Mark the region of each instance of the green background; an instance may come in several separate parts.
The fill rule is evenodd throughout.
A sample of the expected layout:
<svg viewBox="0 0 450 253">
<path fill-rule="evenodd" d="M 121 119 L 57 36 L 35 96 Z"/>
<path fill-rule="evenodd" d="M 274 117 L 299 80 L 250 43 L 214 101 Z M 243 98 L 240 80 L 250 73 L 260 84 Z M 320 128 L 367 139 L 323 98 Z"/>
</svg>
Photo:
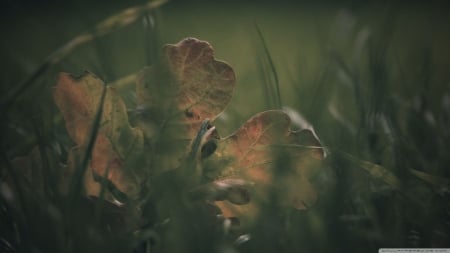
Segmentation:
<svg viewBox="0 0 450 253">
<path fill-rule="evenodd" d="M 372 1 L 366 2 L 343 1 L 171 1 L 149 15 L 156 26 L 150 27 L 141 19 L 126 27 L 78 47 L 23 93 L 16 103 L 2 107 L 2 150 L 9 157 L 26 154 L 34 144 L 33 126 L 26 119 L 32 116 L 52 123 L 55 109 L 50 96 L 57 72 L 62 71 L 79 74 L 88 69 L 110 83 L 137 71 L 154 61 L 155 50 L 167 43 L 175 43 L 188 36 L 209 41 L 214 48 L 216 57 L 230 64 L 236 72 L 237 84 L 232 100 L 224 113 L 215 123 L 222 136 L 230 134 L 255 113 L 269 109 L 288 107 L 300 114 L 313 125 L 322 142 L 333 151 L 346 152 L 360 159 L 384 166 L 393 172 L 402 181 L 400 193 L 372 178 L 360 168 L 337 159 L 329 159 L 327 174 L 323 176 L 324 192 L 317 210 L 295 216 L 297 227 L 281 235 L 296 243 L 284 244 L 311 252 L 348 252 L 352 249 L 374 251 L 379 247 L 448 247 L 450 213 L 448 189 L 450 131 L 450 5 L 443 1 Z M 1 67 L 0 90 L 2 97 L 41 64 L 48 55 L 82 32 L 89 31 L 97 23 L 107 17 L 141 1 L 8 1 L 2 4 L 0 28 L 1 33 L 0 50 Z M 408 169 L 416 169 L 443 180 L 445 188 L 410 177 Z M 264 240 L 265 244 L 251 244 L 247 250 L 271 252 L 270 240 Z M 63 128 L 56 128 L 57 137 L 65 134 Z M 281 96 L 275 95 L 278 88 Z"/>
</svg>

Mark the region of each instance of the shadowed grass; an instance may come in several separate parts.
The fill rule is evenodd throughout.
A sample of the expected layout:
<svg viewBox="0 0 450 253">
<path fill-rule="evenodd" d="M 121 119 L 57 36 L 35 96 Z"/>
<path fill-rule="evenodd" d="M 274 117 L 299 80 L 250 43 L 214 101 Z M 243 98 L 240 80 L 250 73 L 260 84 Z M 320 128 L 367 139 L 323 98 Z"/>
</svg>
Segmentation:
<svg viewBox="0 0 450 253">
<path fill-rule="evenodd" d="M 142 16 L 146 15 L 147 12 L 156 8 L 167 2 L 167 0 L 160 0 L 156 1 L 151 1 L 146 4 L 139 6 L 131 7 L 98 23 L 91 31 L 82 34 L 76 37 L 55 51 L 46 58 L 43 63 L 19 84 L 11 89 L 10 92 L 0 99 L 0 108 L 2 108 L 0 115 L 3 115 L 14 102 L 21 93 L 22 93 L 34 83 L 53 66 L 61 61 L 62 59 L 76 48 L 81 45 L 94 40 L 99 37 L 117 30 L 126 26 L 132 23 Z"/>
<path fill-rule="evenodd" d="M 35 249 L 48 252 L 75 252 L 81 248 L 96 252 L 138 252 L 301 252 L 376 252 L 379 247 L 449 247 L 448 239 L 450 235 L 448 149 L 450 142 L 448 127 L 450 116 L 446 100 L 448 83 L 435 77 L 438 68 L 433 51 L 426 46 L 416 48 L 406 41 L 400 45 L 417 52 L 405 60 L 405 56 L 399 53 L 394 37 L 398 24 L 387 18 L 386 24 L 369 26 L 369 39 L 363 44 L 359 61 L 352 61 L 354 55 L 333 45 L 333 38 L 325 42 L 320 55 L 308 55 L 320 58 L 317 69 L 308 68 L 307 64 L 295 66 L 302 69 L 293 75 L 310 74 L 292 82 L 293 87 L 285 86 L 282 65 L 277 62 L 277 48 L 272 39 L 269 25 L 264 24 L 264 33 L 255 25 L 260 51 L 246 57 L 258 59 L 259 71 L 250 80 L 262 80 L 261 85 L 250 82 L 243 91 L 251 93 L 254 89 L 263 88 L 265 107 L 280 108 L 283 104 L 292 107 L 312 122 L 319 136 L 331 151 L 322 171 L 312 180 L 320 186 L 318 203 L 304 211 L 282 209 L 271 202 L 264 207 L 256 225 L 244 233 L 233 228 L 230 221 L 216 224 L 205 206 L 189 203 L 177 184 L 190 175 L 178 176 L 172 173 L 152 177 L 146 184 L 140 217 L 103 199 L 108 189 L 108 181 L 101 181 L 101 193 L 98 199 L 80 200 L 82 181 L 97 134 L 102 102 L 99 106 L 89 137 L 88 149 L 82 158 L 71 183 L 72 210 L 64 209 L 65 201 L 53 197 L 55 181 L 50 175 L 57 170 L 64 170 L 65 154 L 48 149 L 49 137 L 68 147 L 73 144 L 60 135 L 50 135 L 46 126 L 36 117 L 33 122 L 31 142 L 37 144 L 43 173 L 47 175 L 43 197 L 37 190 L 23 182 L 20 170 L 11 163 L 14 148 L 26 140 L 19 140 L 17 145 L 1 146 L 2 165 L 0 206 L 0 252 L 29 252 Z M 100 70 L 107 79 L 116 79 L 111 85 L 132 98 L 136 75 L 120 76 L 114 72 L 108 52 L 96 38 L 104 34 L 94 29 L 115 31 L 126 23 L 105 22 L 93 28 L 91 36 L 76 40 L 45 63 L 15 91 L 2 98 L 2 113 L 7 113 L 13 102 L 31 88 L 31 84 L 46 79 L 45 73 L 82 43 L 97 43 Z M 161 35 L 167 32 L 157 18 L 165 12 L 147 11 L 133 15 L 134 21 L 142 21 L 145 46 L 142 50 L 146 64 L 152 64 L 157 57 Z M 157 156 L 161 149 L 176 150 L 176 144 L 165 141 L 171 136 L 160 134 L 157 145 L 146 147 L 145 158 L 150 161 L 145 168 L 149 170 L 162 165 Z M 128 226 L 120 222 L 118 228 L 98 230 L 104 220 L 113 221 L 118 217 L 128 218 L 140 226 Z M 7 199 L 4 173 L 12 178 L 11 188 L 14 193 L 14 201 Z M 108 234 L 112 231 L 123 231 L 130 227 L 137 229 L 117 238 Z M 274 166 L 282 168 L 290 166 L 281 153 Z M 356 47 L 355 36 L 347 36 L 345 44 L 352 48 Z M 280 94 L 285 91 L 296 92 L 295 102 Z M 357 21 L 355 35 L 361 31 L 368 21 Z M 195 32 L 188 30 L 180 32 L 181 36 L 196 36 Z M 20 116 L 11 115 L 10 120 L 25 124 Z M 232 118 L 224 122 L 231 125 L 241 124 Z M 249 98 L 244 105 L 252 108 L 254 101 Z M 199 30 L 209 25 L 198 21 Z M 218 22 L 215 17 L 210 19 L 212 27 Z M 268 197 L 276 200 L 276 189 Z M 5 128 L 2 134 L 7 135 L 13 129 Z M 55 125 L 61 125 L 61 119 L 54 119 Z M 305 38 L 298 36 L 298 45 Z M 48 232 L 48 238 L 38 236 Z M 183 15 L 177 22 L 185 22 Z M 400 58 L 395 63 L 390 58 Z M 132 104 L 128 110 L 135 110 Z M 199 12 L 197 18 L 203 20 Z"/>
</svg>

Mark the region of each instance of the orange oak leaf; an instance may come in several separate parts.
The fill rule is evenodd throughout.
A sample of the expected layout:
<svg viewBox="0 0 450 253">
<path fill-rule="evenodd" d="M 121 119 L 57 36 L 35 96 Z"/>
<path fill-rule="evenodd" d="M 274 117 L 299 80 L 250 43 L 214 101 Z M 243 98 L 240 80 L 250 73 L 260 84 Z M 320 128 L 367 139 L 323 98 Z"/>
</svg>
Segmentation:
<svg viewBox="0 0 450 253">
<path fill-rule="evenodd" d="M 78 146 L 69 153 L 69 163 L 72 171 L 76 161 L 80 159 L 81 154 L 84 154 L 93 126 L 94 119 L 100 104 L 102 91 L 106 87 L 106 94 L 103 103 L 103 109 L 100 122 L 91 157 L 90 168 L 85 177 L 85 185 L 88 195 L 98 195 L 99 184 L 93 181 L 93 176 L 99 178 L 104 176 L 122 192 L 132 195 L 137 193 L 137 183 L 135 179 L 133 169 L 128 167 L 143 150 L 143 132 L 137 128 L 132 128 L 128 120 L 125 104 L 114 88 L 106 86 L 98 77 L 86 71 L 81 77 L 74 77 L 67 73 L 60 73 L 54 91 L 54 101 L 61 112 L 69 135 Z"/>
<path fill-rule="evenodd" d="M 282 111 L 272 110 L 257 114 L 247 121 L 233 134 L 219 141 L 215 153 L 206 160 L 225 161 L 226 167 L 218 176 L 219 180 L 235 178 L 239 178 L 253 183 L 250 203 L 245 205 L 234 205 L 228 201 L 217 201 L 216 203 L 222 211 L 225 217 L 238 217 L 243 220 L 244 224 L 256 218 L 260 209 L 258 203 L 268 203 L 271 193 L 277 193 L 277 205 L 286 206 L 291 206 L 297 209 L 306 209 L 316 203 L 317 195 L 315 188 L 310 179 L 320 168 L 320 163 L 324 156 L 324 152 L 319 142 L 310 130 L 290 131 L 290 117 Z"/>
</svg>

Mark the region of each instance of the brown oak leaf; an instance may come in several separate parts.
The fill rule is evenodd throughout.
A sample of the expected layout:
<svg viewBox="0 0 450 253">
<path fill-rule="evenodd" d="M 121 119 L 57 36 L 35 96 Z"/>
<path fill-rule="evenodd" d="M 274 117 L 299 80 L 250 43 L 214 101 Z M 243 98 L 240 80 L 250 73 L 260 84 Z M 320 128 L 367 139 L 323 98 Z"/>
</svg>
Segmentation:
<svg viewBox="0 0 450 253">
<path fill-rule="evenodd" d="M 227 63 L 214 59 L 214 50 L 208 42 L 192 38 L 187 38 L 174 45 L 166 45 L 163 49 L 163 54 L 158 64 L 144 69 L 138 78 L 136 90 L 138 107 L 149 112 L 151 121 L 155 124 L 160 124 L 174 118 L 173 124 L 183 126 L 187 132 L 183 134 L 190 139 L 194 137 L 198 130 L 201 123 L 204 119 L 214 120 L 224 109 L 230 100 L 235 86 L 235 75 L 233 70 Z"/>
<path fill-rule="evenodd" d="M 310 180 L 320 168 L 320 163 L 324 156 L 324 152 L 319 142 L 310 130 L 290 131 L 290 117 L 282 111 L 272 110 L 257 114 L 247 121 L 235 133 L 217 142 L 217 150 L 205 162 L 212 161 L 223 161 L 225 168 L 218 175 L 219 180 L 239 178 L 253 183 L 250 203 L 245 205 L 235 205 L 227 201 L 217 201 L 216 203 L 222 211 L 225 217 L 239 217 L 245 223 L 257 218 L 259 210 L 259 203 L 268 203 L 272 191 L 277 193 L 277 205 L 293 207 L 302 210 L 315 204 L 317 197 L 316 189 Z"/>
<path fill-rule="evenodd" d="M 72 171 L 84 153 L 92 130 L 94 119 L 100 104 L 102 91 L 107 88 L 98 132 L 93 149 L 90 164 L 91 171 L 88 170 L 85 183 L 86 190 L 89 195 L 98 195 L 99 184 L 93 181 L 93 175 L 97 178 L 105 176 L 111 182 L 122 192 L 132 195 L 137 194 L 137 183 L 133 173 L 133 169 L 128 167 L 137 156 L 143 151 L 143 134 L 140 129 L 131 127 L 129 122 L 125 105 L 121 98 L 117 93 L 114 88 L 106 86 L 101 79 L 86 71 L 81 77 L 74 77 L 67 73 L 61 73 L 58 78 L 57 85 L 54 90 L 54 100 L 63 116 L 68 134 L 77 145 L 69 155 L 69 164 Z"/>
<path fill-rule="evenodd" d="M 187 38 L 176 44 L 169 44 L 164 47 L 159 62 L 152 66 L 144 68 L 139 75 L 136 83 L 137 105 L 140 115 L 139 126 L 143 129 L 145 137 L 152 143 L 156 139 L 164 139 L 164 144 L 153 144 L 158 147 L 153 150 L 157 161 L 152 171 L 157 174 L 161 171 L 166 171 L 180 167 L 180 162 L 189 151 L 191 141 L 196 135 L 203 120 L 208 119 L 212 121 L 224 110 L 231 98 L 235 85 L 236 78 L 233 69 L 226 63 L 215 59 L 213 49 L 208 42 L 192 38 Z M 165 143 L 171 143 L 166 148 Z"/>
</svg>

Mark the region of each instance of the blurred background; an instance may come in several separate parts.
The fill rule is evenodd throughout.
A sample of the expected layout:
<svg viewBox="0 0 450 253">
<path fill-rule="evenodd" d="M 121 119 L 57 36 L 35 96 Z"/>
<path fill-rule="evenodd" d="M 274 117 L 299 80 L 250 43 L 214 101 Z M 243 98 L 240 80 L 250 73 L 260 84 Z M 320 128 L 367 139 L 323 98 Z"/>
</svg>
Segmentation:
<svg viewBox="0 0 450 253">
<path fill-rule="evenodd" d="M 267 51 L 275 68 L 283 106 L 301 106 L 304 113 L 325 108 L 323 113 L 327 113 L 335 88 L 340 93 L 353 92 L 349 84 L 355 80 L 367 83 L 369 63 L 367 57 L 371 55 L 380 58 L 387 73 L 373 73 L 383 79 L 371 87 L 385 94 L 375 94 L 368 90 L 369 85 L 361 84 L 359 100 L 368 104 L 379 97 L 394 96 L 398 93 L 410 99 L 424 94 L 423 89 L 429 94 L 443 94 L 448 88 L 449 50 L 450 34 L 448 30 L 449 8 L 445 1 L 433 1 L 425 3 L 418 1 L 403 1 L 395 3 L 372 1 L 361 3 L 357 1 L 291 1 L 272 2 L 267 1 L 171 1 L 151 13 L 149 20 L 141 19 L 119 30 L 100 37 L 91 43 L 86 43 L 73 50 L 56 66 L 61 70 L 78 74 L 88 69 L 110 82 L 135 72 L 151 62 L 151 53 L 156 44 L 175 43 L 186 37 L 195 37 L 210 42 L 216 50 L 216 56 L 232 65 L 238 77 L 238 86 L 227 113 L 242 120 L 255 113 L 271 106 L 262 91 L 265 75 L 260 74 L 261 64 Z M 76 36 L 91 29 L 95 24 L 126 7 L 143 3 L 143 1 L 48 1 L 4 1 L 2 9 L 2 38 L 0 48 L 2 63 L 2 93 L 22 80 L 42 63 L 47 56 Z M 355 121 L 360 102 L 349 99 L 345 102 L 352 107 L 336 111 L 346 119 Z M 252 103 L 248 103 L 248 90 L 252 93 Z M 428 103 L 441 103 L 434 98 Z M 50 79 L 46 86 L 52 87 Z M 259 36 L 256 26 L 261 30 Z"/>
<path fill-rule="evenodd" d="M 295 221 L 301 225 L 290 229 L 285 236 L 295 242 L 288 245 L 311 252 L 346 252 L 354 250 L 374 252 L 380 247 L 449 247 L 450 229 L 449 179 L 450 174 L 450 4 L 446 1 L 282 1 L 170 1 L 123 27 L 99 36 L 68 51 L 57 61 L 46 63 L 46 58 L 81 33 L 94 31 L 97 23 L 131 6 L 146 4 L 141 0 L 119 1 L 56 1 L 8 0 L 1 3 L 0 41 L 2 114 L 2 150 L 10 157 L 26 154 L 33 145 L 33 126 L 23 122 L 28 116 L 38 114 L 45 118 L 47 110 L 54 111 L 50 95 L 58 71 L 80 74 L 85 70 L 91 71 L 110 84 L 137 72 L 154 62 L 162 45 L 175 43 L 188 36 L 207 41 L 214 47 L 216 58 L 228 62 L 237 74 L 237 85 L 231 102 L 215 123 L 222 136 L 230 134 L 255 113 L 270 109 L 284 109 L 293 115 L 294 128 L 311 124 L 321 140 L 332 152 L 345 152 L 358 159 L 382 166 L 401 179 L 400 190 L 392 188 L 383 177 L 375 178 L 359 166 L 339 157 L 330 157 L 327 172 L 318 180 L 325 185 L 316 211 L 299 214 Z M 47 64 L 32 82 L 25 81 L 43 65 Z M 11 92 L 25 82 L 27 86 L 12 96 Z M 246 250 L 265 251 L 250 243 Z M 126 100 L 133 94 L 123 94 Z"/>
</svg>

